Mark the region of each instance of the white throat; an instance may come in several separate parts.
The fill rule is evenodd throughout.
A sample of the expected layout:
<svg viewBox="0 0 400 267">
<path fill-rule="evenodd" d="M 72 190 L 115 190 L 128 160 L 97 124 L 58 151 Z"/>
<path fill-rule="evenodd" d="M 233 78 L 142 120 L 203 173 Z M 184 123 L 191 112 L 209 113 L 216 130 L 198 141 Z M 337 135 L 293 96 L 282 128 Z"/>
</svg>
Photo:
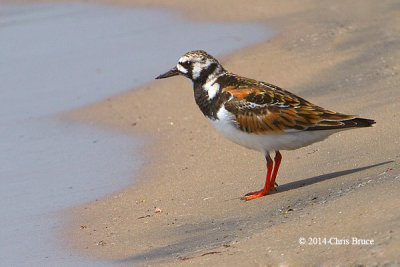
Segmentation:
<svg viewBox="0 0 400 267">
<path fill-rule="evenodd" d="M 214 98 L 216 96 L 220 89 L 220 85 L 215 81 L 221 76 L 224 75 L 224 72 L 221 72 L 221 68 L 219 65 L 214 71 L 214 72 L 209 75 L 206 81 L 202 87 L 208 94 L 208 99 L 210 100 Z"/>
</svg>

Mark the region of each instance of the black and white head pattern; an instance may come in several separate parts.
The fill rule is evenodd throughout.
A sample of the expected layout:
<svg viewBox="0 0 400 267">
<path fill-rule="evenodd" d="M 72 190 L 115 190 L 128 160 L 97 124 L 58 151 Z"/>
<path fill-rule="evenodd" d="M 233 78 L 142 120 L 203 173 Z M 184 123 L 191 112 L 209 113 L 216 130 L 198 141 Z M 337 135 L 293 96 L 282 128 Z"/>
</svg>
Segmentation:
<svg viewBox="0 0 400 267">
<path fill-rule="evenodd" d="M 199 82 L 204 83 L 215 75 L 223 71 L 222 67 L 216 59 L 204 51 L 202 50 L 192 51 L 187 53 L 179 59 L 177 66 L 178 71 L 183 75 L 189 78 L 194 82 Z"/>
</svg>

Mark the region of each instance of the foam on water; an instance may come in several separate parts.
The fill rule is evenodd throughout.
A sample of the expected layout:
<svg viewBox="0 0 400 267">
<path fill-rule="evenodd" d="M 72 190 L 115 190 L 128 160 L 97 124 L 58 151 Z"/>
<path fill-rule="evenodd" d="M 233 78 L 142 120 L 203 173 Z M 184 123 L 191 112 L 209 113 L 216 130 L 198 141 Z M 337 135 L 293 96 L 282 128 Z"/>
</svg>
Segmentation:
<svg viewBox="0 0 400 267">
<path fill-rule="evenodd" d="M 80 258 L 73 252 L 63 251 L 54 239 L 54 231 L 61 231 L 62 218 L 55 216 L 60 210 L 94 200 L 134 183 L 134 175 L 144 160 L 137 152 L 142 140 L 108 131 L 91 126 L 58 119 L 53 115 L 92 103 L 141 85 L 174 66 L 181 55 L 190 50 L 203 49 L 217 56 L 269 38 L 273 34 L 264 24 L 244 23 L 196 23 L 182 20 L 177 13 L 146 9 L 121 8 L 83 3 L 53 3 L 47 4 L 12 5 L 0 7 L 0 154 L 0 219 L 2 223 L 0 230 L 0 262 L 8 266 L 57 265 L 77 265 L 82 266 L 107 264 Z"/>
</svg>

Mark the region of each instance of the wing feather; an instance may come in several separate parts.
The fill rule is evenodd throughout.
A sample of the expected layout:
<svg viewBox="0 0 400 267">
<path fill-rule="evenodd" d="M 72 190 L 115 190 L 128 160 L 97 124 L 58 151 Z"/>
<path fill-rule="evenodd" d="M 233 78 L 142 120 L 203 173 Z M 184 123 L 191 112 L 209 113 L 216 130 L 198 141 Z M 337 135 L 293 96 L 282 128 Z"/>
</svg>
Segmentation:
<svg viewBox="0 0 400 267">
<path fill-rule="evenodd" d="M 238 128 L 245 132 L 258 134 L 265 133 L 280 133 L 292 130 L 313 130 L 336 129 L 352 127 L 347 121 L 351 120 L 356 117 L 353 115 L 348 115 L 324 109 L 309 102 L 289 92 L 275 86 L 251 80 L 247 80 L 239 86 L 227 86 L 221 90 L 225 93 L 230 94 L 229 100 L 225 104 L 225 108 L 229 111 L 235 114 Z"/>
</svg>

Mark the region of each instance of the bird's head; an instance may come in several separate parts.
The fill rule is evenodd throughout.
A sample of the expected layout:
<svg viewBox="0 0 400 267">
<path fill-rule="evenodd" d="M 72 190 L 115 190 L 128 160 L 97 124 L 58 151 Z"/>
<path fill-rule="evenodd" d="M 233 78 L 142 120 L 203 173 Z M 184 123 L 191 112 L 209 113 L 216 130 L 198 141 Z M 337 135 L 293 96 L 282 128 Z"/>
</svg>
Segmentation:
<svg viewBox="0 0 400 267">
<path fill-rule="evenodd" d="M 166 78 L 178 75 L 183 75 L 190 79 L 194 82 L 204 82 L 210 79 L 211 76 L 224 71 L 223 67 L 220 64 L 214 57 L 202 50 L 195 50 L 187 53 L 180 58 L 177 65 L 172 69 L 165 73 L 155 78 L 158 79 Z"/>
</svg>

